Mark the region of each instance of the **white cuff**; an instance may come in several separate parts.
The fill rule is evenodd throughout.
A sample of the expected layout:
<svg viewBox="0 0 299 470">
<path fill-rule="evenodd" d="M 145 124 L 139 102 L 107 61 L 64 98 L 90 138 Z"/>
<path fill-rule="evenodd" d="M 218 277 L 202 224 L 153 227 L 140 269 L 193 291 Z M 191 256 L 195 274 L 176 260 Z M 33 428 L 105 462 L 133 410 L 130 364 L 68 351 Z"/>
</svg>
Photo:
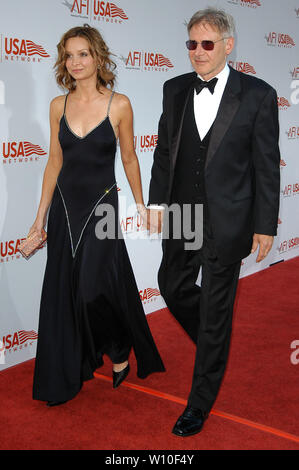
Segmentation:
<svg viewBox="0 0 299 470">
<path fill-rule="evenodd" d="M 149 205 L 148 208 L 150 209 L 163 210 L 165 209 L 164 206 L 156 205 Z"/>
</svg>

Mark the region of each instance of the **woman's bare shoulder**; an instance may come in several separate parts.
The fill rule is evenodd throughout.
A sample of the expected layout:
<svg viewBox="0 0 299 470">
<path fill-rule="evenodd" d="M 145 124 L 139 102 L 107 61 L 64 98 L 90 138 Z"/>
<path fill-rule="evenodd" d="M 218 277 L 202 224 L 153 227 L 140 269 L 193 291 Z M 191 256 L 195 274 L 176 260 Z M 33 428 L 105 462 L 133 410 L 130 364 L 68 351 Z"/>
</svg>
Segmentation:
<svg viewBox="0 0 299 470">
<path fill-rule="evenodd" d="M 113 98 L 118 104 L 123 106 L 127 106 L 131 104 L 130 101 L 129 97 L 123 94 L 118 92 L 114 92 L 114 98 Z"/>
<path fill-rule="evenodd" d="M 60 117 L 63 113 L 66 96 L 67 95 L 61 95 L 52 99 L 50 103 L 50 112 L 53 116 Z"/>
<path fill-rule="evenodd" d="M 132 107 L 131 108 L 131 103 L 129 97 L 123 94 L 116 92 L 115 91 L 113 99 L 114 103 L 114 104 L 121 112 L 125 112 L 130 110 Z"/>
</svg>

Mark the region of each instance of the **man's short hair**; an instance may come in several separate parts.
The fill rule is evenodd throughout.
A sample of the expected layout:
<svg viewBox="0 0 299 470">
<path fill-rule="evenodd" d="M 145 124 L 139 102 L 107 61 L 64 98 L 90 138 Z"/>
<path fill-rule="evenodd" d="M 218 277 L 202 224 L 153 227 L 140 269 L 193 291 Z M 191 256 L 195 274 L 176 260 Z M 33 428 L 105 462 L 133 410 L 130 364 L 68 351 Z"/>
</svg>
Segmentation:
<svg viewBox="0 0 299 470">
<path fill-rule="evenodd" d="M 234 37 L 235 31 L 235 23 L 233 17 L 227 13 L 223 10 L 219 10 L 214 8 L 205 8 L 207 9 L 197 11 L 192 17 L 189 22 L 187 26 L 188 32 L 189 33 L 192 27 L 196 24 L 202 23 L 206 23 L 217 28 L 221 33 L 227 35 L 227 37 Z"/>
</svg>

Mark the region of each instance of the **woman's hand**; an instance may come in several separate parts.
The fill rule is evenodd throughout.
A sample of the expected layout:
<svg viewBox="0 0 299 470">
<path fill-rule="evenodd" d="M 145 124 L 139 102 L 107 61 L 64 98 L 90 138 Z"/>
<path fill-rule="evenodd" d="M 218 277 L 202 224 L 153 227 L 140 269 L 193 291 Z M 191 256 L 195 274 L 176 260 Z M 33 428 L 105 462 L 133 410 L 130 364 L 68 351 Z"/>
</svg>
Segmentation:
<svg viewBox="0 0 299 470">
<path fill-rule="evenodd" d="M 37 233 L 39 237 L 41 240 L 45 240 L 47 238 L 47 234 L 44 228 L 46 224 L 46 218 L 41 218 L 37 217 L 29 230 L 27 237 L 28 237 L 34 233 Z"/>
<path fill-rule="evenodd" d="M 146 228 L 148 226 L 149 214 L 149 210 L 143 205 L 145 204 L 137 204 L 137 210 L 141 217 L 143 222 L 143 224 Z"/>
</svg>

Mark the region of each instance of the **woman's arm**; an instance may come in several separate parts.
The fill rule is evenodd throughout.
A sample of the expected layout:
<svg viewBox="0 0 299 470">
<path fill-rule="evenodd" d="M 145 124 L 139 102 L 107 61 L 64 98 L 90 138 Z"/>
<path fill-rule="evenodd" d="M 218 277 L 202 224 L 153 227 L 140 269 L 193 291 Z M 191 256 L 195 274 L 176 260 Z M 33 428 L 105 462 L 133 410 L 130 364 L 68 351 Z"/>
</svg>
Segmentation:
<svg viewBox="0 0 299 470">
<path fill-rule="evenodd" d="M 62 166 L 62 150 L 58 139 L 59 123 L 62 114 L 64 99 L 63 95 L 51 100 L 50 109 L 50 147 L 48 161 L 44 172 L 41 197 L 35 221 L 29 231 L 28 235 L 34 232 L 38 233 L 40 237 L 45 238 L 44 225 L 45 227 L 47 214 L 53 195 L 58 175 Z"/>
<path fill-rule="evenodd" d="M 138 210 L 141 214 L 146 211 L 143 198 L 140 169 L 138 159 L 134 147 L 133 118 L 133 111 L 129 99 L 123 95 L 119 95 L 118 99 L 119 103 L 120 120 L 119 123 L 119 140 L 121 152 L 121 156 L 125 172 L 133 194 Z"/>
</svg>

